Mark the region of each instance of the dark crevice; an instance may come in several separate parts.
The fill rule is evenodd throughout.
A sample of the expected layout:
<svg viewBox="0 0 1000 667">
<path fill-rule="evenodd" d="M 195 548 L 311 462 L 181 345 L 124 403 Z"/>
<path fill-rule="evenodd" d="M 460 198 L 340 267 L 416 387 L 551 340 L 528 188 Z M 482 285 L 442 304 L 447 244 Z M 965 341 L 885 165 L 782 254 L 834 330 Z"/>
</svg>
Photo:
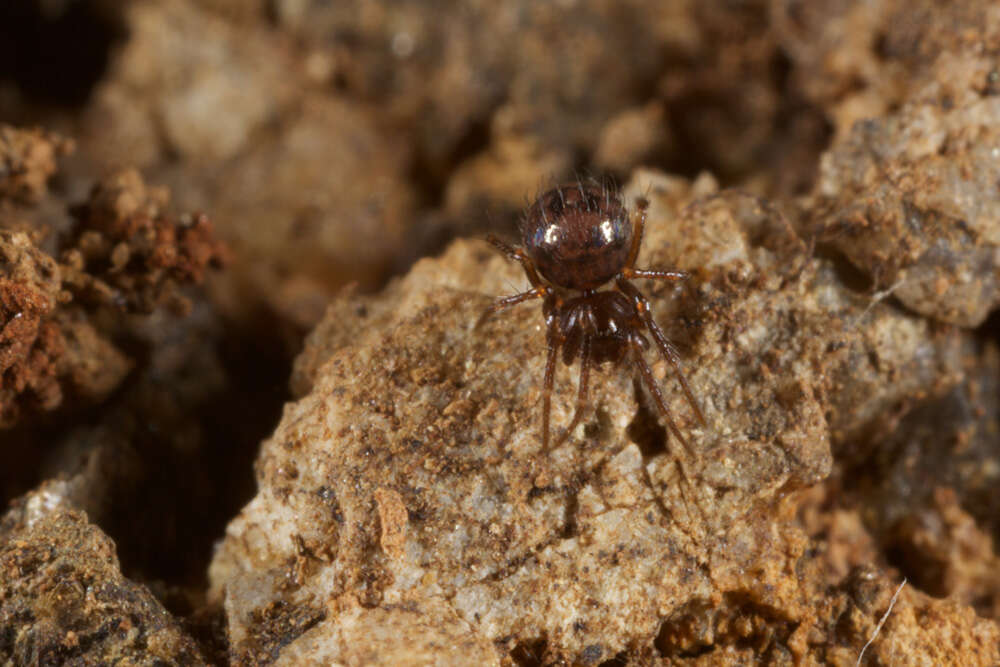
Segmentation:
<svg viewBox="0 0 1000 667">
<path fill-rule="evenodd" d="M 423 204 L 430 209 L 439 209 L 443 203 L 446 186 L 455 169 L 468 159 L 486 150 L 491 144 L 491 124 L 493 112 L 497 106 L 493 106 L 483 115 L 470 121 L 463 132 L 457 139 L 445 155 L 440 156 L 418 153 L 410 164 L 409 179 L 423 196 Z"/>
<path fill-rule="evenodd" d="M 814 258 L 828 261 L 836 274 L 839 281 L 846 288 L 858 294 L 872 294 L 877 287 L 872 277 L 857 267 L 838 249 L 828 243 L 818 243 L 814 249 Z"/>
<path fill-rule="evenodd" d="M 714 604 L 708 599 L 693 599 L 678 609 L 663 621 L 653 643 L 657 654 L 665 658 L 692 659 L 711 653 L 725 646 L 752 650 L 759 659 L 785 653 L 788 639 L 797 624 L 784 617 L 778 609 L 762 603 L 741 592 L 724 593 L 722 604 Z"/>
<path fill-rule="evenodd" d="M 624 667 L 629 664 L 628 653 L 627 651 L 622 651 L 611 658 L 599 663 L 598 667 Z"/>
<path fill-rule="evenodd" d="M 67 396 L 66 408 L 25 421 L 3 435 L 11 455 L 0 469 L 0 499 L 5 505 L 55 473 L 74 474 L 84 468 L 77 455 L 102 456 L 101 463 L 114 469 L 90 519 L 114 540 L 124 576 L 151 584 L 169 611 L 184 614 L 191 600 L 173 594 L 178 586 L 204 587 L 213 546 L 228 522 L 254 493 L 253 463 L 261 442 L 273 429 L 288 398 L 287 382 L 292 362 L 282 341 L 262 337 L 263 324 L 251 330 L 231 323 L 214 342 L 226 381 L 217 390 L 192 403 L 157 382 L 172 382 L 175 378 L 158 378 L 148 341 L 119 335 L 114 342 L 136 365 L 122 384 L 101 403 L 78 408 L 79 401 Z M 149 516 L 156 516 L 157 531 L 148 531 Z M 193 371 L 190 367 L 177 370 L 182 376 Z M 178 446 L 187 441 L 192 447 Z"/>
<path fill-rule="evenodd" d="M 709 62 L 691 61 L 681 54 L 667 54 L 663 71 L 689 71 L 691 85 L 682 90 L 665 94 L 663 102 L 668 110 L 666 121 L 672 143 L 667 154 L 647 160 L 669 172 L 692 178 L 705 171 L 711 172 L 725 188 L 738 185 L 763 164 L 775 178 L 775 189 L 783 195 L 800 195 L 811 191 L 818 174 L 819 157 L 828 147 L 833 136 L 833 128 L 822 109 L 804 97 L 795 78 L 795 64 L 787 54 L 776 48 L 768 61 L 755 65 L 749 62 L 745 80 L 737 84 L 714 81 L 720 74 Z M 776 98 L 775 109 L 755 108 L 733 103 L 733 99 L 763 92 Z M 754 138 L 750 133 L 753 128 L 765 123 L 770 125 L 766 137 Z M 731 137 L 732 143 L 720 143 L 717 137 Z M 700 71 L 705 73 L 701 78 L 694 74 Z"/>
<path fill-rule="evenodd" d="M 576 537 L 578 533 L 577 517 L 579 509 L 578 491 L 574 491 L 568 494 L 565 511 L 566 513 L 564 525 L 560 535 L 562 539 L 570 539 Z"/>
<path fill-rule="evenodd" d="M 459 218 L 443 209 L 446 189 L 457 168 L 468 159 L 488 149 L 491 142 L 490 126 L 493 112 L 492 107 L 487 114 L 470 122 L 464 133 L 444 156 L 431 155 L 424 152 L 415 155 L 409 167 L 408 178 L 420 198 L 419 204 L 415 206 L 413 216 L 418 222 L 409 228 L 407 241 L 401 245 L 403 249 L 393 260 L 381 284 L 387 283 L 392 277 L 405 274 L 417 259 L 439 255 L 449 243 L 458 237 L 483 236 L 488 232 L 506 235 L 516 231 L 517 211 L 500 211 L 489 201 L 473 202 L 470 209 L 459 213 L 465 217 Z"/>
<path fill-rule="evenodd" d="M 804 98 L 793 79 L 794 64 L 784 52 L 777 52 L 773 62 L 773 77 L 780 92 L 781 104 L 774 118 L 769 140 L 763 147 L 761 161 L 770 165 L 776 179 L 778 192 L 788 196 L 802 196 L 812 191 L 818 177 L 820 156 L 829 148 L 834 135 L 834 127 L 823 110 Z"/>
<path fill-rule="evenodd" d="M 545 664 L 545 655 L 548 641 L 544 638 L 536 638 L 523 640 L 516 645 L 510 653 L 510 657 L 516 667 L 541 667 Z"/>
<path fill-rule="evenodd" d="M 991 312 L 987 318 L 975 331 L 976 335 L 982 339 L 987 340 L 992 340 L 1000 345 L 1000 309 L 996 309 Z"/>
<path fill-rule="evenodd" d="M 712 118 L 719 124 L 728 125 L 737 121 L 732 116 L 734 110 L 730 97 L 724 93 L 705 90 L 688 92 L 683 98 L 670 101 L 670 112 L 667 117 L 668 128 L 675 143 L 669 157 L 663 165 L 665 171 L 692 179 L 706 169 L 719 177 L 726 186 L 736 181 L 735 175 L 724 172 L 721 165 L 707 152 L 701 138 L 704 133 L 698 129 L 706 118 Z"/>
<path fill-rule="evenodd" d="M 29 100 L 42 104 L 73 108 L 82 106 L 107 68 L 111 51 L 126 35 L 123 20 L 109 9 L 113 4 L 82 0 L 63 3 L 30 2 L 26 0 L 0 2 L 0 81 L 11 81 Z"/>
<path fill-rule="evenodd" d="M 626 436 L 639 447 L 645 462 L 656 456 L 666 453 L 667 449 L 667 435 L 666 428 L 661 425 L 657 414 L 650 407 L 645 393 L 638 378 L 633 378 L 633 387 L 637 408 L 635 415 L 626 428 Z"/>
<path fill-rule="evenodd" d="M 884 548 L 884 554 L 887 562 L 891 567 L 895 568 L 914 586 L 926 594 L 940 599 L 945 598 L 950 594 L 945 579 L 946 564 L 935 559 L 932 554 L 920 548 L 904 535 L 890 537 L 889 543 Z"/>
</svg>

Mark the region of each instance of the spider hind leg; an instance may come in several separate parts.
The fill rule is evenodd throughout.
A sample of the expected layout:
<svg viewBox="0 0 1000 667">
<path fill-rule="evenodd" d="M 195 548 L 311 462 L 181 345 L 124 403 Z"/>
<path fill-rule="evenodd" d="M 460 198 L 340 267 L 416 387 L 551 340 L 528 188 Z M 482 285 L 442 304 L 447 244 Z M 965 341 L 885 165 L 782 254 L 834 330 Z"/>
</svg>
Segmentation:
<svg viewBox="0 0 1000 667">
<path fill-rule="evenodd" d="M 681 493 L 690 514 L 690 496 L 695 497 L 693 502 L 704 524 L 708 524 L 708 516 L 702 505 L 697 499 L 697 491 L 682 459 L 669 445 L 671 436 L 681 443 L 687 454 L 693 457 L 694 452 L 690 444 L 675 422 L 671 413 L 665 402 L 662 392 L 655 378 L 649 365 L 642 354 L 644 346 L 639 335 L 634 335 L 630 342 L 633 360 L 642 381 L 657 407 L 658 411 L 666 422 L 668 429 L 668 434 L 665 441 L 665 447 L 677 470 L 681 484 L 687 489 L 686 493 Z"/>
</svg>

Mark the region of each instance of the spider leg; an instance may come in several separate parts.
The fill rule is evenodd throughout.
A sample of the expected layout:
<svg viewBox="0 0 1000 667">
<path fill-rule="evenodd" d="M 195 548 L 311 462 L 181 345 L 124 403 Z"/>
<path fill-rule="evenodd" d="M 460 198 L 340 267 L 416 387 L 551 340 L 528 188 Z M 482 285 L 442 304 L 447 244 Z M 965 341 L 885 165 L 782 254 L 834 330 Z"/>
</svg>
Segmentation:
<svg viewBox="0 0 1000 667">
<path fill-rule="evenodd" d="M 504 242 L 494 235 L 490 234 L 486 240 L 511 260 L 519 262 L 524 270 L 531 284 L 535 288 L 544 287 L 544 283 L 539 276 L 535 267 L 534 263 L 523 249 L 514 247 Z"/>
<path fill-rule="evenodd" d="M 650 367 L 642 355 L 642 347 L 634 340 L 630 340 L 629 344 L 633 354 L 634 361 L 647 388 L 654 399 L 658 409 L 666 421 L 669 429 L 691 456 L 695 455 L 693 450 L 674 420 L 670 411 L 666 404 L 661 390 L 653 375 Z"/>
<path fill-rule="evenodd" d="M 510 259 L 520 263 L 533 289 L 497 299 L 480 317 L 477 321 L 474 328 L 478 328 L 484 321 L 494 314 L 505 309 L 535 298 L 545 298 L 550 292 L 550 288 L 543 283 L 538 274 L 533 262 L 523 249 L 513 247 L 491 234 L 487 237 L 487 241 Z"/>
<path fill-rule="evenodd" d="M 548 292 L 548 287 L 540 286 L 527 291 L 505 297 L 499 298 L 486 310 L 482 314 L 475 324 L 474 328 L 478 328 L 481 324 L 491 316 L 496 313 L 529 300 L 537 298 L 543 298 Z"/>
<path fill-rule="evenodd" d="M 649 203 L 645 196 L 636 201 L 636 208 L 639 213 L 634 223 L 632 241 L 627 260 L 625 264 L 626 269 L 633 269 L 640 250 Z"/>
<path fill-rule="evenodd" d="M 581 420 L 587 402 L 588 390 L 589 374 L 591 362 L 590 355 L 590 337 L 585 335 L 582 340 L 580 355 L 581 370 L 580 375 L 577 403 L 573 417 L 569 425 L 556 442 L 557 445 L 570 435 Z"/>
<path fill-rule="evenodd" d="M 701 424 L 706 426 L 706 420 L 691 390 L 683 371 L 679 353 L 653 319 L 648 302 L 635 286 L 622 279 L 618 279 L 617 284 L 622 291 L 633 299 L 635 307 L 640 317 L 653 338 L 663 358 L 670 364 L 678 378 L 686 399 Z"/>
<path fill-rule="evenodd" d="M 542 451 L 548 451 L 550 426 L 551 397 L 558 354 L 562 341 L 558 331 L 558 318 L 549 314 L 548 319 L 547 344 L 547 356 L 543 383 L 542 410 Z"/>
<path fill-rule="evenodd" d="M 693 456 L 693 450 L 675 423 L 666 405 L 659 387 L 648 364 L 645 360 L 642 353 L 642 346 L 633 338 L 629 342 L 635 364 L 649 392 L 653 397 L 661 413 L 667 422 L 670 431 L 684 447 L 688 454 Z M 695 488 L 682 461 L 670 447 L 668 438 L 667 450 L 673 461 L 682 482 L 687 488 L 689 493 L 694 494 Z M 701 504 L 694 501 L 702 518 L 707 524 L 707 516 Z"/>
<path fill-rule="evenodd" d="M 622 276 L 627 280 L 635 278 L 663 280 L 674 282 L 686 280 L 690 277 L 686 271 L 666 271 L 637 269 L 628 267 L 622 270 Z"/>
</svg>

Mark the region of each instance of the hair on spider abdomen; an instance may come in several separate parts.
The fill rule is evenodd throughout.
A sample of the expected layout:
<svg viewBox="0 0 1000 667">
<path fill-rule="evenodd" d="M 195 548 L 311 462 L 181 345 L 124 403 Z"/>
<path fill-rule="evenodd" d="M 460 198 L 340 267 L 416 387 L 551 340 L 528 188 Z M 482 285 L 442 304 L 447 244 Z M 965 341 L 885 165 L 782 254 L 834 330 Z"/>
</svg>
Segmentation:
<svg viewBox="0 0 1000 667">
<path fill-rule="evenodd" d="M 634 223 L 618 191 L 611 186 L 577 182 L 547 190 L 528 208 L 521 225 L 522 247 L 513 247 L 491 235 L 487 240 L 509 258 L 521 263 L 532 289 L 496 300 L 479 321 L 497 312 L 533 299 L 542 299 L 542 309 L 546 324 L 547 354 L 543 384 L 542 448 L 548 450 L 552 387 L 560 350 L 566 366 L 579 359 L 581 365 L 577 403 L 574 415 L 560 441 L 578 425 L 586 406 L 591 365 L 607 362 L 617 365 L 629 357 L 671 431 L 689 452 L 690 448 L 667 407 L 662 392 L 644 356 L 650 335 L 657 350 L 673 369 L 688 403 L 701 424 L 706 422 L 682 371 L 679 354 L 653 318 L 648 301 L 630 280 L 639 278 L 676 281 L 687 279 L 686 272 L 638 269 L 634 267 L 640 249 L 648 202 L 640 198 Z M 597 289 L 608 283 L 613 283 L 609 290 Z"/>
</svg>

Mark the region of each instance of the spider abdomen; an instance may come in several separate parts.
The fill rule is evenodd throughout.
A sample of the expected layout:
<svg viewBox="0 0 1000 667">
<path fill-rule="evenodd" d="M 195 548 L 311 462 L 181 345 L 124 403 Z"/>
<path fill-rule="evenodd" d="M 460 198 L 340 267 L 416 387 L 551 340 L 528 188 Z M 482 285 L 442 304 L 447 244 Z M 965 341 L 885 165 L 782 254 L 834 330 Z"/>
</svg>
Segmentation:
<svg viewBox="0 0 1000 667">
<path fill-rule="evenodd" d="M 526 251 L 547 281 L 561 287 L 580 290 L 593 289 L 607 282 L 620 272 L 627 262 L 632 242 L 632 226 L 628 213 L 617 194 L 595 185 L 565 186 L 551 190 L 537 200 L 528 211 L 522 224 L 522 236 Z"/>
</svg>

